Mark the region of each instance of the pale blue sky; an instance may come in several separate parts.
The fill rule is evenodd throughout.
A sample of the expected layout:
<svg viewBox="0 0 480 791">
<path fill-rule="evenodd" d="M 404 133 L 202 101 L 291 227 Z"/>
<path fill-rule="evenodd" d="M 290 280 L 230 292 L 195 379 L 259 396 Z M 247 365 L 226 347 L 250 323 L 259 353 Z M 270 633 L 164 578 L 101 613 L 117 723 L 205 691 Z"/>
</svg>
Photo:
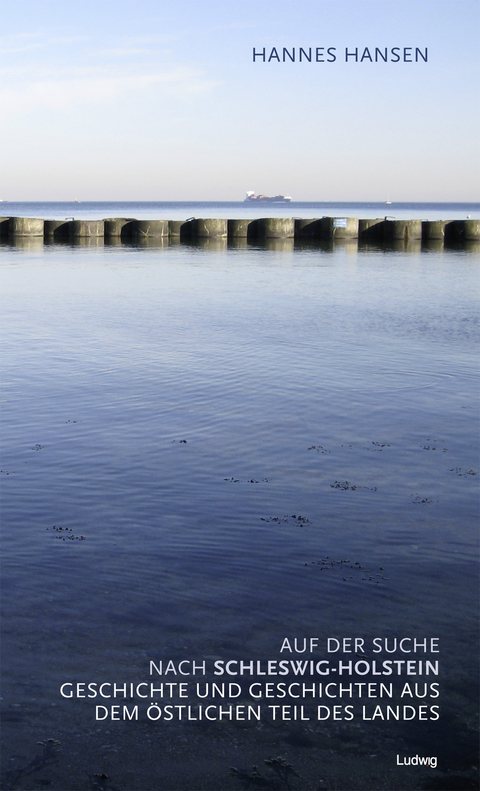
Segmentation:
<svg viewBox="0 0 480 791">
<path fill-rule="evenodd" d="M 1 11 L 0 111 L 2 116 L 0 196 L 1 200 L 243 200 L 245 190 L 289 194 L 296 200 L 470 201 L 479 199 L 479 0 L 306 0 L 296 3 L 279 0 L 209 0 L 134 0 L 14 0 L 3 0 Z M 335 47 L 335 63 L 252 62 L 252 48 L 280 49 Z M 428 62 L 345 62 L 345 49 L 428 48 Z"/>
</svg>

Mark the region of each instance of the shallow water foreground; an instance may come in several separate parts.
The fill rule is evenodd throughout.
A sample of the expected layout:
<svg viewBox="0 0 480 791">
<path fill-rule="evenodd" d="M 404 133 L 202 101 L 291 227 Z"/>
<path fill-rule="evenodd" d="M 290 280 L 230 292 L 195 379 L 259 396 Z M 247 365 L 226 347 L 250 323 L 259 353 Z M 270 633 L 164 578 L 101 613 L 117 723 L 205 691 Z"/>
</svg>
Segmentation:
<svg viewBox="0 0 480 791">
<path fill-rule="evenodd" d="M 3 384 L 2 526 L 3 588 L 3 788 L 8 790 L 221 791 L 258 787 L 340 791 L 476 788 L 478 771 L 476 738 L 478 410 L 477 325 L 478 250 L 387 251 L 336 246 L 330 250 L 168 246 L 164 248 L 35 246 L 1 248 Z M 414 756 L 439 759 L 437 767 L 405 763 Z"/>
</svg>

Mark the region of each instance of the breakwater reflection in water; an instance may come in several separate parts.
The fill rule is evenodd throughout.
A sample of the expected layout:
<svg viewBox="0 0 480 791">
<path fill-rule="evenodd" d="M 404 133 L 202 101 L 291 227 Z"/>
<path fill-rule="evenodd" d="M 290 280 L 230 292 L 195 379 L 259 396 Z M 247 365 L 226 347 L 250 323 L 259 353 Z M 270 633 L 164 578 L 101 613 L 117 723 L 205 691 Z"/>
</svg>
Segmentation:
<svg viewBox="0 0 480 791">
<path fill-rule="evenodd" d="M 274 767 L 263 762 L 284 755 L 298 775 L 297 786 L 348 789 L 421 787 L 416 767 L 396 766 L 396 755 L 439 755 L 440 779 L 456 776 L 473 783 L 475 696 L 472 686 L 476 627 L 477 492 L 477 368 L 472 346 L 479 340 L 476 304 L 478 257 L 467 248 L 378 249 L 352 243 L 298 247 L 285 240 L 272 247 L 219 242 L 192 245 L 4 245 L 0 253 L 3 288 L 3 638 L 5 788 L 38 788 L 37 779 L 61 790 L 96 786 L 129 789 L 234 789 L 254 781 L 253 765 L 272 788 Z M 189 661 L 208 669 L 232 661 L 258 662 L 300 659 L 372 665 L 373 659 L 438 661 L 438 676 L 395 679 L 391 709 L 408 706 L 416 712 L 413 721 L 391 719 L 371 701 L 364 719 L 357 699 L 335 719 L 332 701 L 322 700 L 321 719 L 312 701 L 268 700 L 292 706 L 284 719 L 207 721 L 117 720 L 98 718 L 89 698 L 64 699 L 58 691 L 63 683 L 150 682 L 149 663 Z M 376 638 L 392 647 L 395 638 L 438 639 L 439 655 L 373 654 Z M 363 637 L 366 655 L 327 654 L 327 638 Z M 318 638 L 306 656 L 279 652 L 285 638 Z M 408 682 L 435 682 L 425 700 L 397 699 Z M 166 703 L 195 706 L 174 687 Z M 421 708 L 440 705 L 440 718 L 423 720 Z M 345 678 L 345 683 L 380 681 L 368 675 Z M 190 682 L 173 673 L 155 682 Z M 449 751 L 452 722 L 461 736 Z M 253 704 L 243 689 L 237 705 Z M 382 754 L 381 771 L 370 755 Z"/>
</svg>

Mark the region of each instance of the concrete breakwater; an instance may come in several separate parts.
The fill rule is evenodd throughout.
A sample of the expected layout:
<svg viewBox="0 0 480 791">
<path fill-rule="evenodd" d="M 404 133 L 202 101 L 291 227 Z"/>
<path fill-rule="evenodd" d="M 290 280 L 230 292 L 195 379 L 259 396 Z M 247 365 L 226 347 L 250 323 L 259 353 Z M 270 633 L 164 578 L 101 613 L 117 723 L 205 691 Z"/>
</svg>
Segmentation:
<svg viewBox="0 0 480 791">
<path fill-rule="evenodd" d="M 459 243 L 480 241 L 480 220 L 472 219 L 445 221 L 399 220 L 390 218 L 362 219 L 347 217 L 326 217 L 309 219 L 293 218 L 225 219 L 206 219 L 190 218 L 186 220 L 139 220 L 132 218 L 109 218 L 101 220 L 77 220 L 73 218 L 58 220 L 18 217 L 0 217 L 0 238 L 7 241 L 25 238 L 42 238 L 46 242 L 80 242 L 87 239 L 103 239 L 107 242 L 139 242 L 151 240 L 175 240 L 192 244 L 206 239 L 256 242 L 290 239 L 314 243 L 335 240 L 357 240 L 379 244 L 413 241 Z"/>
</svg>

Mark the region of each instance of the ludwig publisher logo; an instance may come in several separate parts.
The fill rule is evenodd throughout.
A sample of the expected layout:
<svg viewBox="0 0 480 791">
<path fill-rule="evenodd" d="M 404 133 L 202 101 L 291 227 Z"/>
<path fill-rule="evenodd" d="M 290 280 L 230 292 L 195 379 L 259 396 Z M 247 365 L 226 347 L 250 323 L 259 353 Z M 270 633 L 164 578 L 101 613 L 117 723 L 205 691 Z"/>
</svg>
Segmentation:
<svg viewBox="0 0 480 791">
<path fill-rule="evenodd" d="M 417 755 L 412 757 L 405 757 L 401 758 L 397 753 L 397 766 L 426 766 L 435 769 L 437 766 L 437 756 L 427 757 L 421 757 Z"/>
</svg>

